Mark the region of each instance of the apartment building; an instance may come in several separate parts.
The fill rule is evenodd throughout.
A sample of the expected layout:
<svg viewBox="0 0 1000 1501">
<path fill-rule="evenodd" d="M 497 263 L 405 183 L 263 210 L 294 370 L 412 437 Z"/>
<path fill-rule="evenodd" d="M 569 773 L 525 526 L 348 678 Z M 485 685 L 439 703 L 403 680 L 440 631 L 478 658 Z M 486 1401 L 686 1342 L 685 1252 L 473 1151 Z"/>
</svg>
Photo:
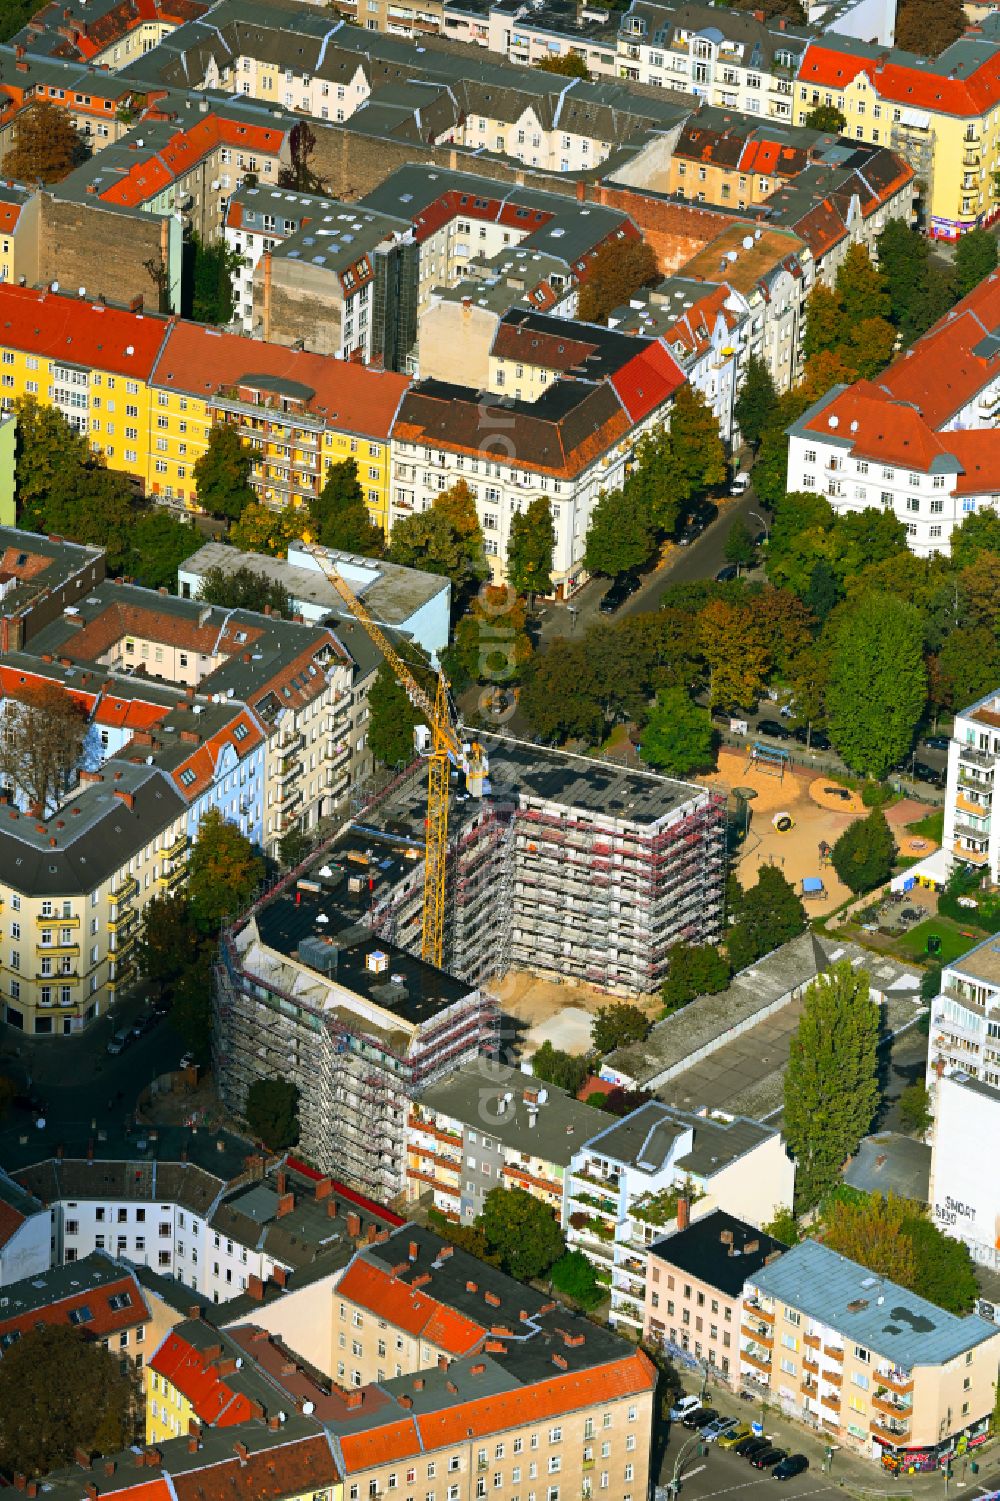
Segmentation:
<svg viewBox="0 0 1000 1501">
<path fill-rule="evenodd" d="M 565 1179 L 574 1152 L 593 1129 L 595 1118 L 593 1108 L 554 1086 L 542 1085 L 527 1074 L 482 1056 L 473 1063 L 453 1071 L 424 1090 L 409 1112 L 407 1138 L 407 1203 L 414 1203 L 430 1193 L 434 1207 L 451 1219 L 468 1225 L 481 1213 L 486 1195 L 496 1187 L 520 1188 L 548 1206 L 562 1223 Z"/>
<path fill-rule="evenodd" d="M 1000 1328 L 976 1316 L 957 1317 L 809 1238 L 747 1279 L 740 1342 L 742 1378 L 790 1414 L 813 1423 L 831 1442 L 880 1461 L 889 1469 L 937 1469 L 961 1437 L 969 1449 L 988 1437 L 1000 1347 Z"/>
<path fill-rule="evenodd" d="M 959 1073 L 995 1088 L 1000 1086 L 1000 941 L 991 936 L 943 969 L 939 994 L 932 1004 L 929 1037 L 927 1083 L 933 1095 L 937 1077 Z"/>
<path fill-rule="evenodd" d="M 1000 386 L 991 335 L 1000 325 L 1000 277 L 992 274 L 874 381 L 834 387 L 789 428 L 788 489 L 822 493 L 837 513 L 890 508 L 906 527 L 909 547 L 920 557 L 949 552 L 952 529 L 971 513 L 1000 504 L 1000 441 L 995 424 L 1000 405 Z"/>
<path fill-rule="evenodd" d="M 493 582 L 503 582 L 512 518 L 539 496 L 549 499 L 555 531 L 552 568 L 553 591 L 565 598 L 585 581 L 583 558 L 591 514 L 602 494 L 622 486 L 641 434 L 662 424 L 683 378 L 679 367 L 663 346 L 652 342 L 632 363 L 629 371 L 643 382 L 561 380 L 547 387 L 536 399 L 479 394 L 473 389 L 431 380 L 417 383 L 402 399 L 392 429 L 392 479 L 389 527 L 401 516 L 424 512 L 441 492 L 463 479 L 473 492 Z"/>
<path fill-rule="evenodd" d="M 5 654 L 22 648 L 29 638 L 105 577 L 104 553 L 100 549 L 24 531 L 11 524 L 0 526 L 0 626 L 0 650 Z M 13 439 L 14 425 L 0 421 L 0 436 L 9 433 Z"/>
<path fill-rule="evenodd" d="M 0 831 L 0 867 L 5 872 L 0 888 L 4 917 L 0 942 L 0 993 L 7 1026 L 37 1036 L 73 1036 L 103 1014 L 135 976 L 135 952 L 142 911 L 149 899 L 170 884 L 186 848 L 185 803 L 167 777 L 155 768 L 124 763 L 102 772 L 83 773 L 79 790 L 51 816 L 23 815 L 11 806 Z"/>
<path fill-rule="evenodd" d="M 245 333 L 260 333 L 265 340 L 303 347 L 322 354 L 399 371 L 416 338 L 417 250 L 409 222 L 320 196 L 244 186 L 231 196 L 226 215 L 225 240 L 243 259 L 234 277 L 235 313 Z"/>
<path fill-rule="evenodd" d="M 730 206 L 743 211 L 767 200 L 782 183 L 794 178 L 806 167 L 822 135 L 809 130 L 761 124 L 746 115 L 705 106 L 685 122 L 665 166 L 665 177 L 656 184 L 660 189 L 694 201 Z"/>
<path fill-rule="evenodd" d="M 25 1334 L 37 1328 L 67 1327 L 80 1330 L 88 1340 L 100 1342 L 109 1353 L 118 1357 L 122 1370 L 141 1371 L 151 1349 L 155 1349 L 157 1332 L 152 1313 L 133 1270 L 123 1263 L 98 1253 L 71 1265 L 48 1267 L 26 1279 L 6 1284 L 0 1306 L 0 1352 L 7 1350 Z"/>
<path fill-rule="evenodd" d="M 991 885 L 1000 881 L 1000 829 L 993 824 L 992 803 L 996 766 L 1000 758 L 1000 695 L 994 692 L 955 714 L 948 757 L 943 846 L 952 865 L 956 862 L 981 871 Z"/>
<path fill-rule="evenodd" d="M 933 1120 L 930 1136 L 932 1150 L 929 1195 L 934 1222 L 944 1233 L 964 1242 L 977 1265 L 994 1272 L 1000 1269 L 1000 1212 L 995 1175 L 982 1170 L 982 1143 L 995 1141 L 1000 1123 L 1000 1084 L 987 1083 L 983 1074 L 955 1065 L 938 1067 L 935 1059 L 931 1089 Z M 997 1322 L 995 1311 L 990 1316 Z"/>
<path fill-rule="evenodd" d="M 97 154 L 125 133 L 128 127 L 124 120 L 132 106 L 134 87 L 93 64 L 45 54 L 41 48 L 20 41 L 0 47 L 0 153 L 5 154 L 13 145 L 17 117 L 26 104 L 35 100 L 55 103 L 66 112 L 91 150 Z"/>
<path fill-rule="evenodd" d="M 1000 165 L 1000 101 L 996 87 L 1000 72 L 1000 53 L 994 24 L 983 22 L 931 60 L 898 49 L 835 35 L 811 40 L 800 65 L 795 86 L 795 123 L 803 124 L 810 109 L 821 104 L 835 105 L 846 118 L 844 135 L 855 140 L 888 145 L 906 158 L 919 178 L 926 230 L 933 238 L 954 239 L 968 230 L 993 221 L 998 209 L 994 177 Z"/>
<path fill-rule="evenodd" d="M 408 379 L 388 371 L 368 370 L 357 364 L 221 332 L 208 326 L 179 321 L 170 326 L 150 376 L 149 488 L 166 502 L 197 509 L 192 463 L 205 449 L 212 425 L 231 424 L 256 455 L 249 481 L 263 503 L 275 509 L 302 507 L 320 493 L 330 465 L 353 458 L 372 519 L 387 529 L 389 506 L 389 439 L 392 422 L 408 385 Z"/>
<path fill-rule="evenodd" d="M 317 868 L 259 906 L 224 938 L 215 979 L 215 1073 L 220 1092 L 230 1108 L 242 1112 L 250 1083 L 279 1071 L 299 1085 L 303 1151 L 322 1170 L 345 1178 L 386 1202 L 406 1187 L 406 1130 L 412 1101 L 437 1078 L 492 1046 L 498 1004 L 491 996 L 374 935 L 366 920 L 374 900 L 373 862 L 365 852 L 366 837 L 338 857 L 332 852 Z"/>
<path fill-rule="evenodd" d="M 642 1337 L 645 1342 L 657 1345 L 680 1364 L 691 1366 L 736 1390 L 740 1383 L 740 1328 L 746 1317 L 743 1302 L 743 1287 L 759 1270 L 781 1256 L 786 1247 L 756 1227 L 718 1209 L 650 1246 Z"/>
<path fill-rule="evenodd" d="M 778 21 L 772 29 L 754 14 L 728 11 L 721 17 L 716 7 L 695 3 L 666 6 L 635 0 L 621 19 L 618 47 L 619 75 L 642 83 L 689 91 L 717 107 L 792 122 L 793 80 L 807 46 L 808 36 Z"/>
<path fill-rule="evenodd" d="M 39 9 L 12 39 L 13 45 L 38 56 L 84 62 L 93 67 L 113 71 L 146 52 L 183 24 L 201 16 L 208 7 L 200 0 L 151 0 L 148 4 L 135 0 L 75 0 L 67 4 L 60 0 L 52 0 Z"/>
<path fill-rule="evenodd" d="M 186 844 L 189 824 L 206 806 L 219 806 L 248 830 L 259 829 L 263 846 L 271 852 L 289 827 L 311 828 L 345 801 L 351 783 L 352 751 L 351 728 L 353 661 L 332 630 L 173 597 L 122 583 L 104 583 L 35 637 L 34 651 L 94 672 L 105 668 L 123 676 L 136 667 L 178 689 L 183 701 L 144 726 L 158 741 L 156 752 L 169 776 L 171 798 L 181 797 L 185 820 L 178 836 Z M 138 775 L 141 768 L 116 760 L 114 775 Z M 155 748 L 139 740 L 137 750 L 144 760 Z M 212 703 L 232 705 L 220 713 Z"/>
<path fill-rule="evenodd" d="M 649 1249 L 656 1242 L 718 1208 L 753 1224 L 767 1222 L 779 1206 L 791 1203 L 795 1171 L 778 1130 L 750 1120 L 715 1114 L 696 1114 L 652 1101 L 597 1132 L 574 1153 L 566 1183 L 565 1208 L 568 1247 L 584 1252 L 611 1293 L 610 1322 L 637 1331 L 643 1330 L 647 1299 Z"/>
</svg>

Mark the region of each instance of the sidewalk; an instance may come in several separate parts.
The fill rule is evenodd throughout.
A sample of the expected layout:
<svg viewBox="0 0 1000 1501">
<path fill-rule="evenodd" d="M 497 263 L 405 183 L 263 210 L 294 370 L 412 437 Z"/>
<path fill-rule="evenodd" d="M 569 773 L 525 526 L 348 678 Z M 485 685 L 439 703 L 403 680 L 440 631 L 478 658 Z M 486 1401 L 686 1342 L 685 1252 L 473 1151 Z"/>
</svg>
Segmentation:
<svg viewBox="0 0 1000 1501">
<path fill-rule="evenodd" d="M 966 1456 L 953 1460 L 953 1476 L 946 1488 L 943 1472 L 897 1476 L 883 1469 L 880 1464 L 841 1447 L 835 1448 L 830 1469 L 830 1480 L 856 1495 L 901 1497 L 912 1496 L 922 1501 L 934 1501 L 943 1497 L 979 1497 L 1000 1490 L 1000 1445 L 995 1437 Z M 765 1413 L 760 1402 L 743 1400 L 730 1390 L 709 1380 L 703 1401 L 725 1416 L 734 1416 L 746 1423 L 763 1422 L 765 1434 L 790 1453 L 804 1453 L 810 1461 L 810 1471 L 822 1472 L 829 1440 L 823 1432 L 787 1417 L 776 1405 L 768 1404 Z M 683 1370 L 679 1372 L 684 1390 L 700 1396 L 701 1384 L 695 1372 Z M 974 1459 L 980 1468 L 975 1476 L 966 1466 Z"/>
</svg>

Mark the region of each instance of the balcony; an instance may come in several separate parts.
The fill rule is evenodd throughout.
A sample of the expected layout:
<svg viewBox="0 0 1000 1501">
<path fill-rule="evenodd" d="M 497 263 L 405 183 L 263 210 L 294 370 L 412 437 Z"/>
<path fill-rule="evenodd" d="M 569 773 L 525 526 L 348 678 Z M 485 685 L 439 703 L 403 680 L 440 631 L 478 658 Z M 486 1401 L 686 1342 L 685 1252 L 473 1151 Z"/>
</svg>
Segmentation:
<svg viewBox="0 0 1000 1501">
<path fill-rule="evenodd" d="M 963 860 L 973 865 L 980 866 L 988 865 L 989 853 L 987 849 L 979 850 L 967 848 L 957 839 L 953 844 L 953 853 Z"/>
<path fill-rule="evenodd" d="M 843 1372 L 824 1369 L 822 1376 L 823 1380 L 837 1388 L 842 1387 L 843 1381 Z"/>
<path fill-rule="evenodd" d="M 60 958 L 69 957 L 79 957 L 80 947 L 79 943 L 61 944 L 48 944 L 36 943 L 36 955 L 50 955 L 57 949 Z"/>
<path fill-rule="evenodd" d="M 989 838 L 990 830 L 990 815 L 981 816 L 981 811 L 975 823 L 968 818 L 956 818 L 954 826 L 956 837 L 966 837 L 986 842 Z"/>
<path fill-rule="evenodd" d="M 178 858 L 186 851 L 188 842 L 186 832 L 181 832 L 170 845 L 164 846 L 161 851 L 161 855 L 164 859 L 173 860 Z"/>
<path fill-rule="evenodd" d="M 744 1299 L 742 1305 L 744 1310 L 752 1314 L 759 1319 L 773 1325 L 775 1316 L 773 1310 L 769 1310 L 765 1307 L 748 1299 Z"/>
<path fill-rule="evenodd" d="M 818 1399 L 819 1388 L 817 1382 L 808 1380 L 800 1382 L 800 1392 L 803 1396 Z"/>
<path fill-rule="evenodd" d="M 839 1413 L 841 1406 L 841 1401 L 839 1397 L 829 1393 L 821 1393 L 820 1400 L 822 1406 L 834 1412 Z"/>
<path fill-rule="evenodd" d="M 37 926 L 42 927 L 79 928 L 81 920 L 79 916 L 58 916 L 54 914 L 48 915 L 36 915 L 35 921 Z"/>
<path fill-rule="evenodd" d="M 131 900 L 139 891 L 139 884 L 135 877 L 129 876 L 116 890 L 110 893 L 109 899 L 113 902 L 122 903 Z"/>
<path fill-rule="evenodd" d="M 157 878 L 157 885 L 162 890 L 173 890 L 184 881 L 187 873 L 186 863 L 174 865 L 170 870 L 162 870 Z"/>
<path fill-rule="evenodd" d="M 741 1352 L 741 1361 L 745 1362 L 754 1369 L 765 1374 L 769 1375 L 771 1370 L 771 1363 L 769 1359 L 765 1359 L 748 1349 L 744 1348 Z"/>
<path fill-rule="evenodd" d="M 805 1359 L 803 1361 L 803 1368 L 809 1375 L 818 1376 L 819 1372 L 819 1363 L 816 1361 Z"/>
<path fill-rule="evenodd" d="M 744 1338 L 749 1339 L 769 1351 L 773 1351 L 773 1335 L 768 1329 L 766 1325 L 761 1325 L 757 1327 L 748 1327 L 745 1323 L 741 1328 L 741 1333 Z"/>
<path fill-rule="evenodd" d="M 819 1351 L 821 1342 L 818 1336 L 808 1333 L 803 1336 L 803 1343 L 807 1348 Z"/>
<path fill-rule="evenodd" d="M 873 1438 L 880 1442 L 894 1447 L 899 1445 L 907 1436 L 909 1432 L 909 1424 L 902 1424 L 887 1422 L 872 1421 L 870 1425 L 870 1432 Z"/>
<path fill-rule="evenodd" d="M 976 802 L 961 793 L 957 793 L 955 805 L 957 811 L 967 814 L 974 818 L 979 817 L 990 817 L 991 811 L 991 794 L 984 790 L 982 794 L 990 799 L 989 803 Z"/>
<path fill-rule="evenodd" d="M 911 1395 L 914 1389 L 914 1384 L 912 1376 L 901 1371 L 890 1373 L 882 1371 L 876 1373 L 876 1378 L 879 1384 L 884 1386 L 890 1391 L 899 1395 Z"/>
<path fill-rule="evenodd" d="M 891 1400 L 888 1395 L 876 1393 L 871 1397 L 871 1405 L 875 1411 L 891 1419 L 908 1424 L 910 1419 L 911 1409 L 909 1404 Z"/>
<path fill-rule="evenodd" d="M 842 1348 L 832 1347 L 824 1345 L 823 1352 L 828 1358 L 842 1362 L 844 1358 L 844 1352 Z"/>
<path fill-rule="evenodd" d="M 997 757 L 992 753 L 980 750 L 970 745 L 959 746 L 959 761 L 992 771 L 996 763 Z"/>
</svg>

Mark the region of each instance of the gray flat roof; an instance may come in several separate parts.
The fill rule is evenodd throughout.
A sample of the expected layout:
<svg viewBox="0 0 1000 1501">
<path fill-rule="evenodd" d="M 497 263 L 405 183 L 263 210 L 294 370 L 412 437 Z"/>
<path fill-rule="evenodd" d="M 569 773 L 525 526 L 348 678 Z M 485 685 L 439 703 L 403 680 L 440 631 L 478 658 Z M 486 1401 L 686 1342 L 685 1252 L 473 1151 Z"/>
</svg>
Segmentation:
<svg viewBox="0 0 1000 1501">
<path fill-rule="evenodd" d="M 851 1187 L 866 1192 L 887 1195 L 890 1191 L 909 1199 L 922 1203 L 928 1203 L 932 1149 L 930 1145 L 895 1132 L 886 1132 L 864 1138 L 844 1174 L 844 1181 Z"/>
<path fill-rule="evenodd" d="M 785 1256 L 756 1274 L 754 1281 L 761 1290 L 837 1331 L 845 1338 L 906 1369 L 943 1364 L 992 1338 L 1000 1338 L 999 1328 L 974 1315 L 960 1317 L 950 1313 L 813 1240 L 809 1238 L 789 1250 Z"/>
<path fill-rule="evenodd" d="M 972 949 L 959 959 L 950 963 L 946 969 L 976 980 L 980 980 L 992 985 L 1000 985 L 1000 936 L 993 935 Z"/>
<path fill-rule="evenodd" d="M 564 1167 L 602 1121 L 595 1109 L 550 1084 L 544 1084 L 519 1070 L 502 1065 L 484 1056 L 475 1063 L 456 1070 L 422 1092 L 418 1105 L 447 1114 L 505 1143 Z M 530 1113 L 525 1102 L 525 1090 L 546 1095 L 538 1109 Z M 497 1113 L 502 1102 L 505 1109 Z M 508 1093 L 513 1098 L 505 1103 Z"/>
</svg>

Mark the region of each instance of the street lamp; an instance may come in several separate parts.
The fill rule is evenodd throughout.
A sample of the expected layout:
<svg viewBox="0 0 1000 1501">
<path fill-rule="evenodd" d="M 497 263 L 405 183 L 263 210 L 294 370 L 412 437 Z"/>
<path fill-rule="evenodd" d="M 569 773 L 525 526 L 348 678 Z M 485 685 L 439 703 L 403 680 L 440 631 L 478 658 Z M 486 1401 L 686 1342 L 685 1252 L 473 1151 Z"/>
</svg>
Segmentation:
<svg viewBox="0 0 1000 1501">
<path fill-rule="evenodd" d="M 752 512 L 747 512 L 748 516 L 752 519 L 757 519 L 764 528 L 765 536 L 765 542 L 769 542 L 769 530 L 767 522 L 760 514 Z"/>
<path fill-rule="evenodd" d="M 697 1432 L 683 1444 L 676 1457 L 672 1476 L 667 1488 L 668 1497 L 673 1501 L 678 1496 L 680 1488 L 681 1468 L 684 1460 L 692 1446 L 701 1441 L 701 1434 Z"/>
</svg>

